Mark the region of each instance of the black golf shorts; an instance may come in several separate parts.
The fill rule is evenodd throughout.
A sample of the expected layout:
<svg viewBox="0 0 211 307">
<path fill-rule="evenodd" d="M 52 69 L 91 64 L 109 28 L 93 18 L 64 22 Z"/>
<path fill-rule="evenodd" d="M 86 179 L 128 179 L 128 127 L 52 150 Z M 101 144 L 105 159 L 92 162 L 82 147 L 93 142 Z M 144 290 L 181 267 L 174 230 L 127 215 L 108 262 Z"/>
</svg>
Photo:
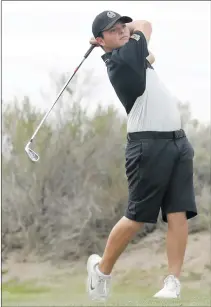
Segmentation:
<svg viewBox="0 0 211 307">
<path fill-rule="evenodd" d="M 160 210 L 162 211 L 163 222 L 167 222 L 167 213 L 186 212 L 187 220 L 197 215 L 197 210 L 195 200 L 193 181 L 193 163 L 194 151 L 183 130 L 171 132 L 140 132 L 128 133 L 127 138 L 126 155 L 126 161 L 125 165 L 128 182 L 129 196 L 128 207 L 125 214 L 126 217 L 137 222 L 156 223 Z"/>
</svg>

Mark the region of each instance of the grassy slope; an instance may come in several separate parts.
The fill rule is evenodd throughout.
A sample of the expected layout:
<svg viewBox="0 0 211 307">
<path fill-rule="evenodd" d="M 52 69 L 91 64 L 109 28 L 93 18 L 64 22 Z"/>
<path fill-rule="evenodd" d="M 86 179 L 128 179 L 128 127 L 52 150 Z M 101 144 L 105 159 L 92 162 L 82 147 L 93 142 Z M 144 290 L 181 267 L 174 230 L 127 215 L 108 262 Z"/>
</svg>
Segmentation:
<svg viewBox="0 0 211 307">
<path fill-rule="evenodd" d="M 202 252 L 202 247 L 208 246 L 209 242 L 209 235 L 198 234 L 190 237 L 182 279 L 182 300 L 164 301 L 152 299 L 153 294 L 158 291 L 162 283 L 162 279 L 167 270 L 165 263 L 166 261 L 163 251 L 162 240 L 160 240 L 160 244 L 156 244 L 156 239 L 153 234 L 134 247 L 131 247 L 120 259 L 114 271 L 115 276 L 113 286 L 112 295 L 106 306 L 211 306 L 209 277 L 210 275 L 210 267 L 208 261 L 210 257 Z M 9 278 L 4 278 L 2 286 L 3 306 L 95 306 L 99 306 L 99 303 L 94 303 L 89 301 L 85 292 L 85 263 L 73 267 L 71 271 L 67 265 L 61 269 L 50 266 L 45 270 L 45 264 L 36 264 L 32 270 L 33 264 L 25 264 L 9 266 L 10 275 Z M 9 276 L 6 270 L 4 276 Z M 40 269 L 42 274 L 38 274 Z"/>
</svg>

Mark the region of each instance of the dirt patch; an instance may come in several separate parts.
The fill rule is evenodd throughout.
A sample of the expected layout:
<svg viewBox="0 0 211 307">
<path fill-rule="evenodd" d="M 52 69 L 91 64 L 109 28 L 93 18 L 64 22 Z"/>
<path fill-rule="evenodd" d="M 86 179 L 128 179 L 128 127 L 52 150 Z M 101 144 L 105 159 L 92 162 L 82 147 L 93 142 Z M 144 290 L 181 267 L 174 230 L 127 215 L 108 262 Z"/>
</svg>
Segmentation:
<svg viewBox="0 0 211 307">
<path fill-rule="evenodd" d="M 150 234 L 139 243 L 130 249 L 121 256 L 115 267 L 115 273 L 121 277 L 123 271 L 126 277 L 129 271 L 134 272 L 128 276 L 131 278 L 136 274 L 140 274 L 140 280 L 143 278 L 144 282 L 154 280 L 154 282 L 161 283 L 164 277 L 167 273 L 167 259 L 165 251 L 165 233 L 160 232 Z M 206 287 L 211 283 L 210 274 L 211 270 L 210 261 L 210 233 L 204 232 L 206 233 L 191 234 L 189 237 L 181 278 L 184 283 L 188 284 L 188 287 Z"/>
<path fill-rule="evenodd" d="M 116 266 L 118 270 L 125 269 L 129 269 L 135 267 L 140 267 L 144 269 L 148 269 L 154 267 L 160 267 L 167 264 L 167 258 L 165 252 L 165 234 L 159 231 L 156 233 L 151 233 L 138 244 L 131 248 L 120 257 L 118 262 Z M 205 267 L 210 264 L 210 234 L 206 232 L 204 233 L 190 234 L 185 257 L 184 266 L 185 268 L 202 271 Z"/>
</svg>

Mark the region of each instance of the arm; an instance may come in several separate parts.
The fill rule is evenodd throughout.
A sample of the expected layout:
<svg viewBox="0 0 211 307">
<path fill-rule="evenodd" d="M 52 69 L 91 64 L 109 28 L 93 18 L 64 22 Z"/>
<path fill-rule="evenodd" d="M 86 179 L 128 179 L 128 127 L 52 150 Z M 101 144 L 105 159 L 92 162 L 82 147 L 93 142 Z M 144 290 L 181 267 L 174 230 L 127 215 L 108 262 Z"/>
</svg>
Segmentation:
<svg viewBox="0 0 211 307">
<path fill-rule="evenodd" d="M 149 54 L 146 58 L 151 65 L 155 62 L 155 58 L 153 54 L 149 51 Z"/>
<path fill-rule="evenodd" d="M 147 41 L 148 44 L 151 36 L 152 31 L 152 27 L 150 23 L 147 21 L 138 20 L 127 24 L 128 27 L 130 31 L 131 35 L 136 31 L 141 31 L 144 35 Z M 149 51 L 149 54 L 146 59 L 147 59 L 150 64 L 153 64 L 155 60 L 155 58 L 153 54 Z"/>
<path fill-rule="evenodd" d="M 152 27 L 150 22 L 141 20 L 137 20 L 130 23 L 127 23 L 127 25 L 130 31 L 131 35 L 136 31 L 141 31 L 144 35 L 148 43 L 150 39 L 152 31 Z"/>
</svg>

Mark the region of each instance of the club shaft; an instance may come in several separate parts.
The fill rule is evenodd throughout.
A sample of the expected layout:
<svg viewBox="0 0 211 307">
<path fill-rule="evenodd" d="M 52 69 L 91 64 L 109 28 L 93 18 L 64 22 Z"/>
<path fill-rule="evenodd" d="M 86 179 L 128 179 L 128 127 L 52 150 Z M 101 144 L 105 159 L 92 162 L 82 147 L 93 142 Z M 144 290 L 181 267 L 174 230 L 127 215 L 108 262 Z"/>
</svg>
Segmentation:
<svg viewBox="0 0 211 307">
<path fill-rule="evenodd" d="M 73 74 L 67 81 L 59 93 L 55 101 L 48 111 L 47 112 L 36 129 L 30 140 L 30 142 L 32 142 L 37 133 L 44 122 L 53 108 L 64 91 L 69 83 L 72 79 L 84 61 L 85 60 L 85 56 L 84 58 L 79 65 L 75 70 Z"/>
</svg>

